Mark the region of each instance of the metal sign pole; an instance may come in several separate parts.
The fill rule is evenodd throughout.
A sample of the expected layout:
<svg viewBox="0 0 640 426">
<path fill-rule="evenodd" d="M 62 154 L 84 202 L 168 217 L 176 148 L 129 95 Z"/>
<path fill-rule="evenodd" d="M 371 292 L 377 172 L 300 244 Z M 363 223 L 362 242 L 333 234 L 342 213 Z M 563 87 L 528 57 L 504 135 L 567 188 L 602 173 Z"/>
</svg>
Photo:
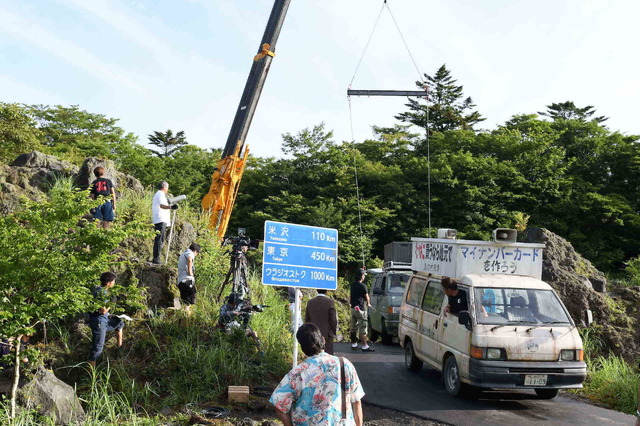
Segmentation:
<svg viewBox="0 0 640 426">
<path fill-rule="evenodd" d="M 293 333 L 293 368 L 297 367 L 298 359 L 298 343 L 296 338 L 296 334 L 298 329 L 298 325 L 300 320 L 299 314 L 300 308 L 300 292 L 299 288 L 295 288 L 295 301 L 294 307 L 295 311 L 293 317 L 293 323 L 292 327 Z"/>
</svg>

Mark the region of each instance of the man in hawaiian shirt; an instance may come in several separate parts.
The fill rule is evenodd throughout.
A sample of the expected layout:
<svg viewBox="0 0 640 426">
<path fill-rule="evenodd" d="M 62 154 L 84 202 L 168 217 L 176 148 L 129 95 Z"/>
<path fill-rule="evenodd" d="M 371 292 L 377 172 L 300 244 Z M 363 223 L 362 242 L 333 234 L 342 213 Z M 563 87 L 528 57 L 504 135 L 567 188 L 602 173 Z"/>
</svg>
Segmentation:
<svg viewBox="0 0 640 426">
<path fill-rule="evenodd" d="M 340 364 L 340 359 L 324 352 L 324 340 L 318 327 L 311 323 L 305 323 L 297 330 L 296 337 L 303 351 L 308 358 L 288 373 L 282 380 L 270 398 L 270 402 L 275 406 L 277 415 L 285 426 L 294 425 L 328 425 L 339 424 L 342 418 L 342 404 Z M 362 426 L 363 421 L 361 400 L 364 396 L 364 392 L 355 369 L 351 362 L 344 358 L 344 374 L 346 387 L 346 420 L 341 424 Z"/>
</svg>

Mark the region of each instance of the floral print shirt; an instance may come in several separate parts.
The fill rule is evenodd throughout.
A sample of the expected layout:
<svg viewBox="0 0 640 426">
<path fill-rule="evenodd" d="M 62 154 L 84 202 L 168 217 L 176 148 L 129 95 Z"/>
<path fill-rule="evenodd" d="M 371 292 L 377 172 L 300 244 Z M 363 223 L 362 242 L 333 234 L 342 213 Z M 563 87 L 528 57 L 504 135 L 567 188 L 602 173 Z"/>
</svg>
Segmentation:
<svg viewBox="0 0 640 426">
<path fill-rule="evenodd" d="M 340 362 L 338 357 L 322 352 L 321 353 L 308 358 L 287 374 L 282 380 L 271 396 L 270 401 L 276 408 L 284 413 L 289 413 L 294 425 L 334 425 L 339 423 L 342 417 L 342 399 L 340 381 Z M 355 369 L 351 362 L 345 358 L 344 363 L 346 388 L 347 392 L 347 418 L 344 424 L 355 425 L 351 404 L 363 399 L 364 392 Z"/>
</svg>

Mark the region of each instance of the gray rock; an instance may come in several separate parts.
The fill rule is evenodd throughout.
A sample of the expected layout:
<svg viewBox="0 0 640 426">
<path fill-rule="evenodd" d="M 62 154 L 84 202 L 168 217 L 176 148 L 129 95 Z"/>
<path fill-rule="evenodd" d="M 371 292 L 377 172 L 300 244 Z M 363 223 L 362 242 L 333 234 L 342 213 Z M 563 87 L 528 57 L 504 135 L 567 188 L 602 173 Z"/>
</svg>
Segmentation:
<svg viewBox="0 0 640 426">
<path fill-rule="evenodd" d="M 34 151 L 29 153 L 23 154 L 17 157 L 11 165 L 15 167 L 22 167 L 42 169 L 46 169 L 53 171 L 61 172 L 65 174 L 76 174 L 78 167 L 68 162 L 57 159 L 57 157 L 45 154 L 37 151 Z"/>
<path fill-rule="evenodd" d="M 109 179 L 113 182 L 115 189 L 121 191 L 124 187 L 140 194 L 144 193 L 144 188 L 138 179 L 134 177 L 118 171 L 115 169 L 115 164 L 112 160 L 89 157 L 84 162 L 76 176 L 76 183 L 80 188 L 85 189 L 89 187 L 92 182 L 96 179 L 94 172 L 96 167 L 101 166 L 105 168 L 105 173 L 102 177 Z"/>
<path fill-rule="evenodd" d="M 116 188 L 118 188 L 118 183 L 116 177 L 116 172 L 115 163 L 111 160 L 106 160 L 93 157 L 85 158 L 85 160 L 76 176 L 76 184 L 82 189 L 87 189 L 96 178 L 94 174 L 95 167 L 101 166 L 105 168 L 104 178 L 111 180 Z"/>
<path fill-rule="evenodd" d="M 177 272 L 175 268 L 167 267 L 160 265 L 146 264 L 141 267 L 138 276 L 139 286 L 147 289 L 147 306 L 152 307 L 166 307 L 173 306 L 175 298 L 179 296 L 176 283 L 177 277 Z"/>
<path fill-rule="evenodd" d="M 58 379 L 53 373 L 40 367 L 34 378 L 20 389 L 18 396 L 21 405 L 29 409 L 35 409 L 42 415 L 53 418 L 57 424 L 80 424 L 84 419 L 85 413 L 72 387 Z"/>
</svg>

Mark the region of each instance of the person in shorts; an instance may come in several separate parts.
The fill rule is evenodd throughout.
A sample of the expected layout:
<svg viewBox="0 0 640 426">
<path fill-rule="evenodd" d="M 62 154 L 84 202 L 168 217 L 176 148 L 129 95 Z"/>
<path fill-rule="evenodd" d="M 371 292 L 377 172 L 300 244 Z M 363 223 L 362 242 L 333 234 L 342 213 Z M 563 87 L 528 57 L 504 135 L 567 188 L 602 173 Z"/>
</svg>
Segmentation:
<svg viewBox="0 0 640 426">
<path fill-rule="evenodd" d="M 350 291 L 351 321 L 350 331 L 352 344 L 351 346 L 353 350 L 358 350 L 358 338 L 362 345 L 360 349 L 364 352 L 375 352 L 368 344 L 367 334 L 368 322 L 368 308 L 371 306 L 367 288 L 364 283 L 366 276 L 366 271 L 363 269 L 357 269 L 355 276 L 355 281 L 351 284 Z"/>
<path fill-rule="evenodd" d="M 111 180 L 103 177 L 105 173 L 105 167 L 99 166 L 94 169 L 94 174 L 97 178 L 91 183 L 90 197 L 95 200 L 98 196 L 102 196 L 106 198 L 105 202 L 97 207 L 92 211 L 94 219 L 101 221 L 101 227 L 104 229 L 108 229 L 115 218 L 116 204 L 116 196 L 114 186 Z"/>
<path fill-rule="evenodd" d="M 89 325 L 92 331 L 92 343 L 89 358 L 89 363 L 94 367 L 98 358 L 99 358 L 103 351 L 106 338 L 107 331 L 115 331 L 118 349 L 121 350 L 123 343 L 123 331 L 124 324 L 123 320 L 115 316 L 109 316 L 110 307 L 106 306 L 112 301 L 108 291 L 115 285 L 116 275 L 111 272 L 103 272 L 100 277 L 100 286 L 96 286 L 92 289 L 92 293 L 95 299 L 100 301 L 100 306 L 96 311 L 89 313 Z"/>
<path fill-rule="evenodd" d="M 195 304 L 196 289 L 194 276 L 195 270 L 194 263 L 195 257 L 201 252 L 201 246 L 193 242 L 180 256 L 178 262 L 178 272 L 177 285 L 180 292 L 180 298 L 183 303 L 187 305 L 187 309 L 189 309 L 191 305 Z"/>
</svg>

